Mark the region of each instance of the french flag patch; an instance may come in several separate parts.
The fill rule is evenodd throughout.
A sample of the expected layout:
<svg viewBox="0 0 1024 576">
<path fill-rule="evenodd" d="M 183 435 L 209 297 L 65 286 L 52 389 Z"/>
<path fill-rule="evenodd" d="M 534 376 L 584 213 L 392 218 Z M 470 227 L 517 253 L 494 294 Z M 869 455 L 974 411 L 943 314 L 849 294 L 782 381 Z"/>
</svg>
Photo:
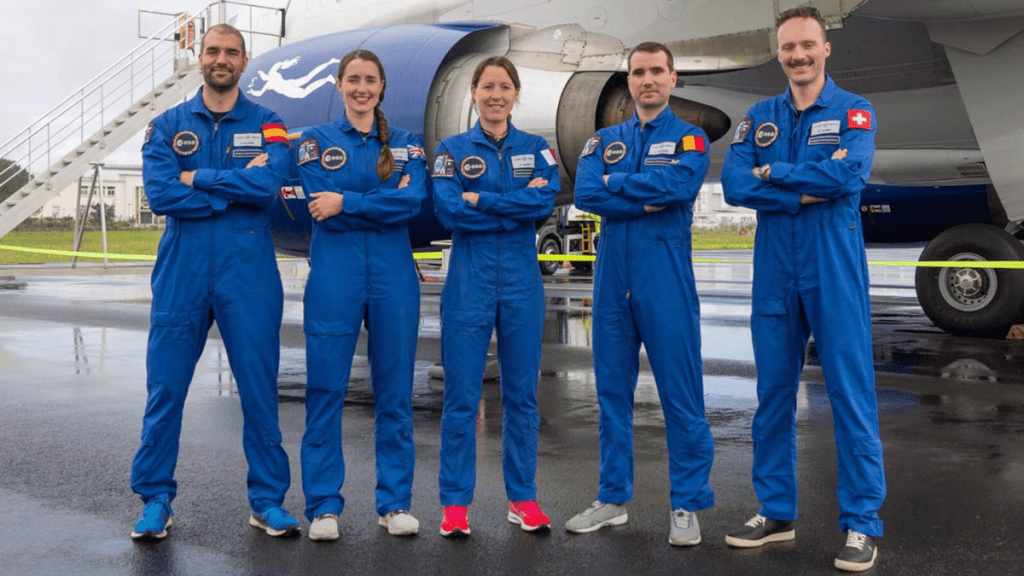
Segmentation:
<svg viewBox="0 0 1024 576">
<path fill-rule="evenodd" d="M 872 115 L 871 111 L 865 110 L 856 110 L 852 109 L 848 111 L 848 128 L 853 129 L 857 129 L 872 130 Z"/>
<path fill-rule="evenodd" d="M 549 167 L 558 165 L 555 154 L 553 149 L 547 149 L 540 152 L 540 154 L 544 159 Z"/>
</svg>

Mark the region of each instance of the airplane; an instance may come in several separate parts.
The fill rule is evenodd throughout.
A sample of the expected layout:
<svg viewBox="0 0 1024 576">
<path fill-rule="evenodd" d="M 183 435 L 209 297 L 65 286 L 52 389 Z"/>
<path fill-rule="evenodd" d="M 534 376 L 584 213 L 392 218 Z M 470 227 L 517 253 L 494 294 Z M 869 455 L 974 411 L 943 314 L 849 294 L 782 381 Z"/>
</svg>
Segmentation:
<svg viewBox="0 0 1024 576">
<path fill-rule="evenodd" d="M 577 157 L 594 130 L 629 119 L 634 109 L 624 80 L 628 49 L 646 39 L 664 43 L 674 52 L 679 81 L 670 104 L 678 115 L 704 129 L 713 143 L 710 178 L 718 177 L 728 140 L 724 140 L 754 102 L 785 90 L 786 79 L 777 63 L 774 20 L 778 12 L 804 3 L 816 6 L 828 22 L 833 51 L 826 68 L 839 85 L 871 100 L 879 122 L 876 157 L 861 208 L 866 240 L 876 242 L 928 242 L 920 258 L 925 261 L 1024 261 L 1024 163 L 1018 160 L 1024 145 L 1024 112 L 1010 95 L 1024 93 L 1024 76 L 1016 72 L 1024 54 L 1024 5 L 1016 0 L 646 0 L 619 2 L 605 0 L 395 0 L 380 2 L 289 2 L 285 10 L 287 36 L 282 46 L 253 58 L 239 84 L 248 97 L 280 113 L 294 139 L 305 128 L 337 119 L 343 110 L 334 82 L 338 58 L 358 46 L 379 54 L 389 79 L 384 108 L 390 122 L 423 137 L 429 163 L 441 138 L 469 129 L 475 120 L 469 97 L 470 76 L 477 62 L 493 54 L 507 55 L 518 67 L 524 85 L 512 118 L 518 128 L 544 136 L 560 156 L 562 185 L 557 204 L 570 205 Z M 1012 324 L 1024 322 L 1024 269 L 952 266 L 917 269 L 916 290 L 923 310 L 936 326 L 958 336 L 1003 337 Z M 277 250 L 288 255 L 308 256 L 311 222 L 295 171 L 275 207 L 272 229 Z M 448 237 L 428 200 L 409 231 L 416 248 Z"/>
</svg>

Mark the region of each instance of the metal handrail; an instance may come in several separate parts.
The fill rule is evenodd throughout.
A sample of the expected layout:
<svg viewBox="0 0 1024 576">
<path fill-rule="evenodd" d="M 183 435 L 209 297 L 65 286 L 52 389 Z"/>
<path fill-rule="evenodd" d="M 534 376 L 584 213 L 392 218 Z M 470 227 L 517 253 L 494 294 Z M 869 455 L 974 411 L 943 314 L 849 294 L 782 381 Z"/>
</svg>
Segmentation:
<svg viewBox="0 0 1024 576">
<path fill-rule="evenodd" d="M 154 89 L 160 80 L 171 75 L 174 63 L 184 50 L 179 47 L 174 37 L 182 22 L 203 17 L 184 13 L 184 17 L 170 22 L 106 69 L 0 146 L 0 157 L 33 174 L 46 169 L 55 161 L 101 128 L 116 115 L 109 116 L 115 108 L 118 114 L 128 109 L 137 97 Z M 0 185 L 5 185 L 21 172 L 17 171 L 11 176 L 0 179 Z M 165 42 L 172 42 L 169 49 Z"/>
<path fill-rule="evenodd" d="M 253 21 L 252 9 L 281 11 L 283 32 L 283 9 L 222 0 L 210 3 L 194 11 L 175 14 L 139 11 L 164 16 L 170 16 L 172 20 L 66 98 L 0 146 L 0 157 L 12 163 L 0 173 L 0 186 L 8 184 L 24 170 L 31 176 L 49 169 L 54 163 L 121 114 L 130 109 L 143 95 L 156 89 L 158 83 L 171 76 L 180 61 L 188 62 L 187 50 L 191 47 L 181 47 L 175 35 L 187 22 L 196 22 L 196 40 L 200 37 L 204 24 L 220 20 L 212 8 L 234 5 L 249 9 L 249 22 Z M 275 35 L 255 30 L 239 30 L 247 34 Z M 139 23 L 141 34 L 141 17 Z"/>
</svg>

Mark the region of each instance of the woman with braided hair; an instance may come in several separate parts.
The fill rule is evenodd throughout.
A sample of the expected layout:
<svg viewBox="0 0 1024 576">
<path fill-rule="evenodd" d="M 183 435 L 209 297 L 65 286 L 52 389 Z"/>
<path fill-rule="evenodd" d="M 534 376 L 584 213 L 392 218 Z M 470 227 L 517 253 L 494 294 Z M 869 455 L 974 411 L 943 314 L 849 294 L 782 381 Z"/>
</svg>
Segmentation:
<svg viewBox="0 0 1024 576">
<path fill-rule="evenodd" d="M 420 523 L 410 514 L 414 461 L 412 389 L 420 300 L 418 279 L 412 257 L 407 222 L 417 214 L 427 193 L 425 162 L 421 143 L 405 130 L 390 128 L 381 107 L 387 82 L 381 60 L 370 51 L 356 50 L 346 55 L 339 64 L 337 86 L 346 107 L 339 120 L 305 130 L 297 148 L 299 172 L 314 222 L 310 252 L 311 267 L 304 298 L 304 323 L 307 363 L 306 424 L 301 450 L 302 480 L 311 540 L 337 540 L 338 518 L 345 505 L 341 492 L 345 474 L 340 421 L 353 357 L 361 326 L 365 325 L 372 386 L 375 399 L 376 502 L 379 524 L 395 536 L 416 534 Z"/>
</svg>

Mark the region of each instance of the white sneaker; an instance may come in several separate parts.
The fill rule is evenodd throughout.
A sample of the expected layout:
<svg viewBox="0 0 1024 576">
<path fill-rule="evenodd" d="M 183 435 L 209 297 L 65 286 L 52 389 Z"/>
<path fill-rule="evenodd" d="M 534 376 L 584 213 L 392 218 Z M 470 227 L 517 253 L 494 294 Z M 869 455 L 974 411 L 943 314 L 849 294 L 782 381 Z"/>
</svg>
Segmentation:
<svg viewBox="0 0 1024 576">
<path fill-rule="evenodd" d="M 337 517 L 335 514 L 325 514 L 316 517 L 311 524 L 308 533 L 310 539 L 316 541 L 333 541 L 338 539 L 339 535 Z"/>
<path fill-rule="evenodd" d="M 380 516 L 378 522 L 379 526 L 388 528 L 389 534 L 396 536 L 413 535 L 418 533 L 419 527 L 419 521 L 406 510 L 395 510 L 384 516 Z"/>
</svg>

